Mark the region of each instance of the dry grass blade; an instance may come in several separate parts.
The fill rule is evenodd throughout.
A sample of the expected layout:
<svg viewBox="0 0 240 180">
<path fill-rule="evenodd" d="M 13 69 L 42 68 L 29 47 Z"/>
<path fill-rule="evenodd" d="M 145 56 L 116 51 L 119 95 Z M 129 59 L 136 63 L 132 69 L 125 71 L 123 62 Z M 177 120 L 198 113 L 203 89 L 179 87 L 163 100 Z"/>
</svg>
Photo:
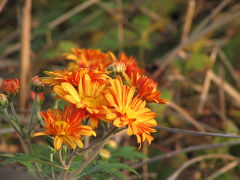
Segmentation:
<svg viewBox="0 0 240 180">
<path fill-rule="evenodd" d="M 210 74 L 211 69 L 208 69 L 206 73 L 206 75 L 203 86 L 201 93 L 200 98 L 199 104 L 197 109 L 197 113 L 200 114 L 202 113 L 204 106 L 205 103 L 207 98 L 210 86 L 211 80 L 211 72 Z M 212 65 L 213 65 L 215 61 L 219 50 L 218 48 L 214 48 L 210 56 L 210 61 Z"/>
<path fill-rule="evenodd" d="M 230 3 L 233 0 L 225 0 L 223 1 L 212 11 L 210 15 L 205 18 L 203 22 L 202 20 L 202 23 L 194 30 L 192 34 L 196 34 L 200 32 L 209 22 L 221 12 L 224 7 L 226 7 L 226 5 Z"/>
<path fill-rule="evenodd" d="M 48 22 L 48 27 L 52 28 L 51 29 L 57 26 L 70 18 L 80 12 L 94 4 L 100 1 L 101 0 L 90 0 L 88 1 L 83 2 L 85 3 L 80 4 L 64 14 L 59 17 L 53 21 L 52 20 L 49 24 Z"/>
<path fill-rule="evenodd" d="M 30 67 L 30 63 L 31 43 L 31 11 L 32 1 L 30 0 L 26 0 L 23 7 L 22 17 L 21 34 L 21 67 L 20 84 L 21 82 L 20 91 L 20 109 L 25 109 L 26 105 L 27 95 L 28 87 L 27 89 L 28 78 Z"/>
<path fill-rule="evenodd" d="M 230 22 L 234 19 L 240 16 L 240 13 L 239 8 L 236 8 L 234 12 L 229 12 L 225 15 L 219 18 L 200 32 L 195 34 L 191 34 L 187 40 L 181 43 L 176 47 L 172 50 L 168 52 L 165 56 L 156 61 L 155 63 L 158 67 L 158 69 L 153 73 L 152 77 L 155 79 L 159 76 L 164 69 L 168 66 L 168 64 L 172 62 L 177 55 L 179 51 L 186 47 L 195 41 L 199 39 L 209 33 Z"/>
<path fill-rule="evenodd" d="M 191 116 L 181 107 L 178 105 L 172 102 L 169 102 L 167 105 L 172 108 L 180 114 L 191 124 L 196 128 L 201 131 L 205 131 L 205 128 Z"/>
<path fill-rule="evenodd" d="M 187 39 L 191 28 L 192 22 L 194 15 L 196 4 L 195 0 L 189 0 L 188 4 L 188 8 L 187 12 L 186 17 L 183 28 L 183 32 L 181 40 L 182 42 L 186 40 Z"/>
<path fill-rule="evenodd" d="M 222 154 L 207 154 L 209 155 L 205 155 L 199 156 L 190 160 L 186 162 L 176 171 L 169 177 L 168 176 L 167 180 L 176 180 L 181 173 L 187 168 L 191 165 L 198 162 L 208 159 L 217 159 L 232 160 L 236 160 L 236 157 L 230 155 Z M 238 160 L 237 162 L 239 162 Z"/>
<path fill-rule="evenodd" d="M 239 161 L 234 161 L 230 163 L 220 169 L 214 173 L 210 176 L 205 179 L 207 180 L 213 180 L 219 176 L 236 167 L 239 163 Z"/>
<path fill-rule="evenodd" d="M 231 75 L 236 84 L 237 84 L 238 88 L 240 88 L 240 79 L 239 75 L 238 75 L 230 62 L 230 61 L 226 56 L 222 50 L 221 51 L 220 49 L 219 54 L 220 59 L 226 67 L 229 72 Z"/>
<path fill-rule="evenodd" d="M 207 144 L 192 146 L 190 146 L 186 148 L 178 150 L 172 152 L 166 153 L 165 154 L 156 156 L 142 162 L 138 163 L 132 165 L 132 167 L 136 169 L 141 167 L 145 164 L 153 163 L 154 162 L 164 159 L 170 158 L 177 155 L 186 153 L 191 152 L 199 151 L 202 150 L 218 148 L 231 146 L 235 145 L 240 144 L 240 140 L 238 140 L 236 141 L 227 142 L 216 144 Z"/>
<path fill-rule="evenodd" d="M 221 78 L 217 76 L 214 72 L 210 71 L 211 78 L 214 83 L 219 86 L 222 86 L 223 90 L 231 97 L 233 104 L 234 104 L 239 107 L 240 107 L 240 93 L 238 93 L 238 91 L 232 87 L 229 83 L 225 82 L 222 82 Z"/>
<path fill-rule="evenodd" d="M 0 4 L 0 14 L 2 12 L 8 1 L 9 0 L 2 0 Z"/>
<path fill-rule="evenodd" d="M 205 132 L 201 132 L 190 130 L 183 129 L 173 128 L 165 127 L 158 126 L 154 127 L 155 129 L 160 130 L 164 130 L 172 132 L 177 133 L 189 134 L 199 136 L 210 136 L 219 137 L 234 138 L 240 138 L 240 136 L 238 136 L 235 134 L 231 134 L 215 133 Z"/>
</svg>

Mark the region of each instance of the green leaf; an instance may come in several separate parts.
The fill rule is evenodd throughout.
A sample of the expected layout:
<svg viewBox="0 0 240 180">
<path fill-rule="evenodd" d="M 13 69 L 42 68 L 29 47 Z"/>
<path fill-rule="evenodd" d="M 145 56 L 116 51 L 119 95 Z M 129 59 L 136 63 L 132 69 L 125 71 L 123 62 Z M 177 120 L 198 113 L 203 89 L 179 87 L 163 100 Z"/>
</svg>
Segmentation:
<svg viewBox="0 0 240 180">
<path fill-rule="evenodd" d="M 84 170 L 79 176 L 79 177 L 83 177 L 89 175 L 93 176 L 96 173 L 103 173 L 115 176 L 122 179 L 126 179 L 126 177 L 118 170 L 127 170 L 138 175 L 140 177 L 136 170 L 126 165 L 119 163 L 111 163 L 104 161 L 98 161 L 96 166 L 91 165 Z"/>
<path fill-rule="evenodd" d="M 210 65 L 209 57 L 207 55 L 198 53 L 193 53 L 195 54 L 192 54 L 191 58 L 187 61 L 186 68 L 187 71 L 203 71 L 207 66 L 211 66 Z"/>
<path fill-rule="evenodd" d="M 123 146 L 125 147 L 121 147 L 119 148 L 115 151 L 111 153 L 111 157 L 120 157 L 128 159 L 134 160 L 138 158 L 140 159 L 144 159 L 148 157 L 147 156 L 137 151 L 136 150 L 134 147 L 128 146 Z"/>
<path fill-rule="evenodd" d="M 69 52 L 71 48 L 76 48 L 79 46 L 75 43 L 70 41 L 60 41 L 58 45 L 58 49 L 63 52 Z"/>
<path fill-rule="evenodd" d="M 51 162 L 46 159 L 40 159 L 38 156 L 31 154 L 16 153 L 15 155 L 14 153 L 14 156 L 7 158 L 4 162 L 8 164 L 9 163 L 13 163 L 20 162 L 18 163 L 27 162 L 36 162 L 42 164 L 43 164 L 54 167 L 62 169 L 63 169 L 65 168 L 57 164 Z"/>
</svg>

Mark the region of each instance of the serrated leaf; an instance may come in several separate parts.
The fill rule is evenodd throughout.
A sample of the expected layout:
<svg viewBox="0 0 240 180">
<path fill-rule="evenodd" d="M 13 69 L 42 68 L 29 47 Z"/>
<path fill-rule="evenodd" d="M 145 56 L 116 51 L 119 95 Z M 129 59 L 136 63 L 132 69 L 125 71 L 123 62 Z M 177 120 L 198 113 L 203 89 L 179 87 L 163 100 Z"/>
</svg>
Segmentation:
<svg viewBox="0 0 240 180">
<path fill-rule="evenodd" d="M 115 151 L 111 153 L 111 156 L 114 157 L 120 157 L 133 160 L 134 159 L 138 159 L 136 158 L 143 159 L 147 158 L 147 156 L 137 151 L 136 150 L 134 147 L 129 146 L 125 146 L 120 148 L 119 148 Z"/>
<path fill-rule="evenodd" d="M 43 164 L 54 167 L 62 169 L 64 169 L 63 167 L 57 164 L 51 162 L 45 159 L 40 159 L 38 156 L 31 154 L 15 153 L 17 154 L 13 154 L 15 155 L 4 160 L 4 163 L 8 164 L 9 163 L 13 163 L 20 162 L 18 163 L 25 162 L 36 162 L 42 164 Z"/>
<path fill-rule="evenodd" d="M 124 169 L 136 174 L 139 176 L 140 176 L 135 169 L 126 165 L 119 163 L 111 163 L 104 161 L 98 161 L 96 166 L 91 166 L 91 168 L 85 168 L 85 170 L 79 176 L 79 177 L 83 177 L 87 175 L 92 175 L 99 172 L 109 174 L 116 176 L 120 178 L 120 177 L 124 179 L 123 177 L 118 170 Z"/>
</svg>

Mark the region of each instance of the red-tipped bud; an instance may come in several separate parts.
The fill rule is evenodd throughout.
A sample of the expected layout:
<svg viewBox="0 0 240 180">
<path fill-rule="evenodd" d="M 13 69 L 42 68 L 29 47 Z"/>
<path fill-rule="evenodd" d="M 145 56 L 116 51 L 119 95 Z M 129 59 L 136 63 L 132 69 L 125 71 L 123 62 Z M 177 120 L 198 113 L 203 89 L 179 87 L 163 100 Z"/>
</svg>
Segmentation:
<svg viewBox="0 0 240 180">
<path fill-rule="evenodd" d="M 2 109 L 6 108 L 9 102 L 7 96 L 4 94 L 0 94 L 0 108 L 4 108 Z"/>
<path fill-rule="evenodd" d="M 109 65 L 108 67 L 108 71 L 110 71 L 114 73 L 118 73 L 125 72 L 126 68 L 126 66 L 123 62 L 119 61 L 120 62 L 115 62 Z"/>
<path fill-rule="evenodd" d="M 3 80 L 2 84 L 1 85 L 1 91 L 9 97 L 10 99 L 16 97 L 19 91 L 20 85 L 19 80 L 17 79 L 6 79 L 8 80 Z"/>
<path fill-rule="evenodd" d="M 44 88 L 44 84 L 40 78 L 38 77 L 40 76 L 35 76 L 32 78 L 31 87 L 32 91 L 38 93 L 42 92 Z"/>
<path fill-rule="evenodd" d="M 44 99 L 44 94 L 42 93 L 37 93 L 37 99 L 36 100 L 37 104 L 41 105 L 43 103 Z M 36 93 L 33 91 L 31 91 L 31 98 L 33 101 Z"/>
</svg>

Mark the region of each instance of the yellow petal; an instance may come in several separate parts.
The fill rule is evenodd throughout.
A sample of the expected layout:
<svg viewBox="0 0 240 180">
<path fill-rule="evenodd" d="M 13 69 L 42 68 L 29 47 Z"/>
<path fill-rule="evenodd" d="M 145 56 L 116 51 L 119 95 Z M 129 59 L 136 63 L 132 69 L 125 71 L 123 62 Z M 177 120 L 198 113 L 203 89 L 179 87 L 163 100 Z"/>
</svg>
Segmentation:
<svg viewBox="0 0 240 180">
<path fill-rule="evenodd" d="M 78 102 L 80 101 L 79 95 L 75 88 L 69 83 L 67 82 L 63 82 L 65 83 L 61 83 L 61 85 L 65 91 L 66 90 L 70 95 L 72 95 L 74 99 Z"/>
<path fill-rule="evenodd" d="M 83 142 L 79 139 L 75 138 L 74 142 L 76 143 L 79 148 L 83 148 Z"/>
<path fill-rule="evenodd" d="M 76 145 L 74 142 L 74 138 L 70 136 L 64 136 L 63 138 L 64 144 L 65 144 L 70 148 L 75 149 Z"/>
<path fill-rule="evenodd" d="M 61 147 L 63 139 L 61 137 L 57 136 L 55 136 L 54 139 L 54 148 L 57 150 L 59 150 Z"/>
<path fill-rule="evenodd" d="M 35 133 L 31 136 L 33 137 L 45 135 L 49 135 L 48 134 L 47 132 L 39 132 Z"/>
</svg>

